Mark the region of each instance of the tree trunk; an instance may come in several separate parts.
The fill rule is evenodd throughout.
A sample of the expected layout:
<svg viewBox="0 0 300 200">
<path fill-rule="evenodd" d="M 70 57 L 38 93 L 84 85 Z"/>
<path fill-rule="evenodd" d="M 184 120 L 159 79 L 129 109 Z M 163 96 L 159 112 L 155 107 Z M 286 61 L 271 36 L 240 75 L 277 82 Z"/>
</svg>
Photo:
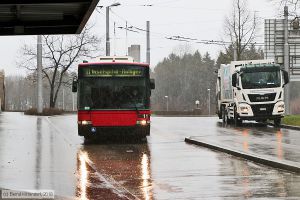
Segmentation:
<svg viewBox="0 0 300 200">
<path fill-rule="evenodd" d="M 55 108 L 55 102 L 52 100 L 50 100 L 50 108 Z"/>
<path fill-rule="evenodd" d="M 54 92 L 54 87 L 52 86 L 50 86 L 50 97 L 49 102 L 50 108 L 55 108 L 55 105 L 56 101 L 55 103 Z"/>
</svg>

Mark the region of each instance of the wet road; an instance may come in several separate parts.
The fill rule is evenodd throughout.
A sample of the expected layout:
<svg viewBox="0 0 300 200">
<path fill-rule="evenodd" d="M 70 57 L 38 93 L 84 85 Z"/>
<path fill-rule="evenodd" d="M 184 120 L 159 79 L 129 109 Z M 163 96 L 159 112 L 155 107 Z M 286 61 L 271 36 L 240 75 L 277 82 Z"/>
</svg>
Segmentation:
<svg viewBox="0 0 300 200">
<path fill-rule="evenodd" d="M 266 155 L 288 160 L 292 162 L 299 162 L 299 152 L 300 132 L 282 129 L 280 130 L 269 127 L 255 127 L 250 124 L 239 128 L 223 127 L 216 118 L 176 117 L 153 117 L 151 134 L 147 143 L 135 144 L 122 144 L 122 141 L 114 143 L 84 145 L 83 139 L 77 136 L 76 115 L 71 115 L 52 117 L 41 117 L 25 116 L 20 113 L 1 113 L 0 118 L 0 188 L 5 188 L 18 190 L 25 189 L 54 189 L 58 199 L 203 199 L 236 199 L 251 198 L 274 199 L 300 199 L 300 175 L 278 170 L 241 159 L 226 154 L 184 143 L 184 138 L 191 136 L 215 140 L 228 145 Z"/>
</svg>

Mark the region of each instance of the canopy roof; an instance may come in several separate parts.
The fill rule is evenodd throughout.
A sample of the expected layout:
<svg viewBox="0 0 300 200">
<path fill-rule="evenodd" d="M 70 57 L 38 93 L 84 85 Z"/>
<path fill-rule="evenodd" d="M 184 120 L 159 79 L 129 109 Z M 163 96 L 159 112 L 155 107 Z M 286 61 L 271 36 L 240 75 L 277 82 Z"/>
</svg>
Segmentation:
<svg viewBox="0 0 300 200">
<path fill-rule="evenodd" d="M 99 0 L 0 0 L 0 35 L 29 35 L 52 34 L 71 34 L 80 33 L 84 27 L 96 6 Z"/>
</svg>

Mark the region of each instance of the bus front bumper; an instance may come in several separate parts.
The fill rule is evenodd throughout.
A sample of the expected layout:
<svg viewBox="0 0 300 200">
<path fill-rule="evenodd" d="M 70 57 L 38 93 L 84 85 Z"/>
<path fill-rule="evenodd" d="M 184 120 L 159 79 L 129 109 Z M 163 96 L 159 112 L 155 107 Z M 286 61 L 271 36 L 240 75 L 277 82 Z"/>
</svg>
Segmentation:
<svg viewBox="0 0 300 200">
<path fill-rule="evenodd" d="M 78 125 L 78 135 L 81 136 L 97 136 L 101 137 L 110 136 L 118 136 L 122 135 L 131 136 L 138 136 L 145 137 L 150 135 L 150 124 L 146 124 L 148 125 L 140 125 L 121 127 L 97 127 L 90 125 Z"/>
</svg>

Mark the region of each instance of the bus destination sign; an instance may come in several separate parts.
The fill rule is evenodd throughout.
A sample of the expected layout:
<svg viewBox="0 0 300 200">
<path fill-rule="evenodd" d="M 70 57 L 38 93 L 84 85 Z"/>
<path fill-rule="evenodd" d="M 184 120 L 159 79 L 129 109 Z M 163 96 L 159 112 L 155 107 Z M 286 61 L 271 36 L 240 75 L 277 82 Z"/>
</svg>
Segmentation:
<svg viewBox="0 0 300 200">
<path fill-rule="evenodd" d="M 143 76 L 143 71 L 142 67 L 141 69 L 134 68 L 136 69 L 128 68 L 130 69 L 118 69 L 96 68 L 82 68 L 84 77 L 139 77 Z"/>
</svg>

